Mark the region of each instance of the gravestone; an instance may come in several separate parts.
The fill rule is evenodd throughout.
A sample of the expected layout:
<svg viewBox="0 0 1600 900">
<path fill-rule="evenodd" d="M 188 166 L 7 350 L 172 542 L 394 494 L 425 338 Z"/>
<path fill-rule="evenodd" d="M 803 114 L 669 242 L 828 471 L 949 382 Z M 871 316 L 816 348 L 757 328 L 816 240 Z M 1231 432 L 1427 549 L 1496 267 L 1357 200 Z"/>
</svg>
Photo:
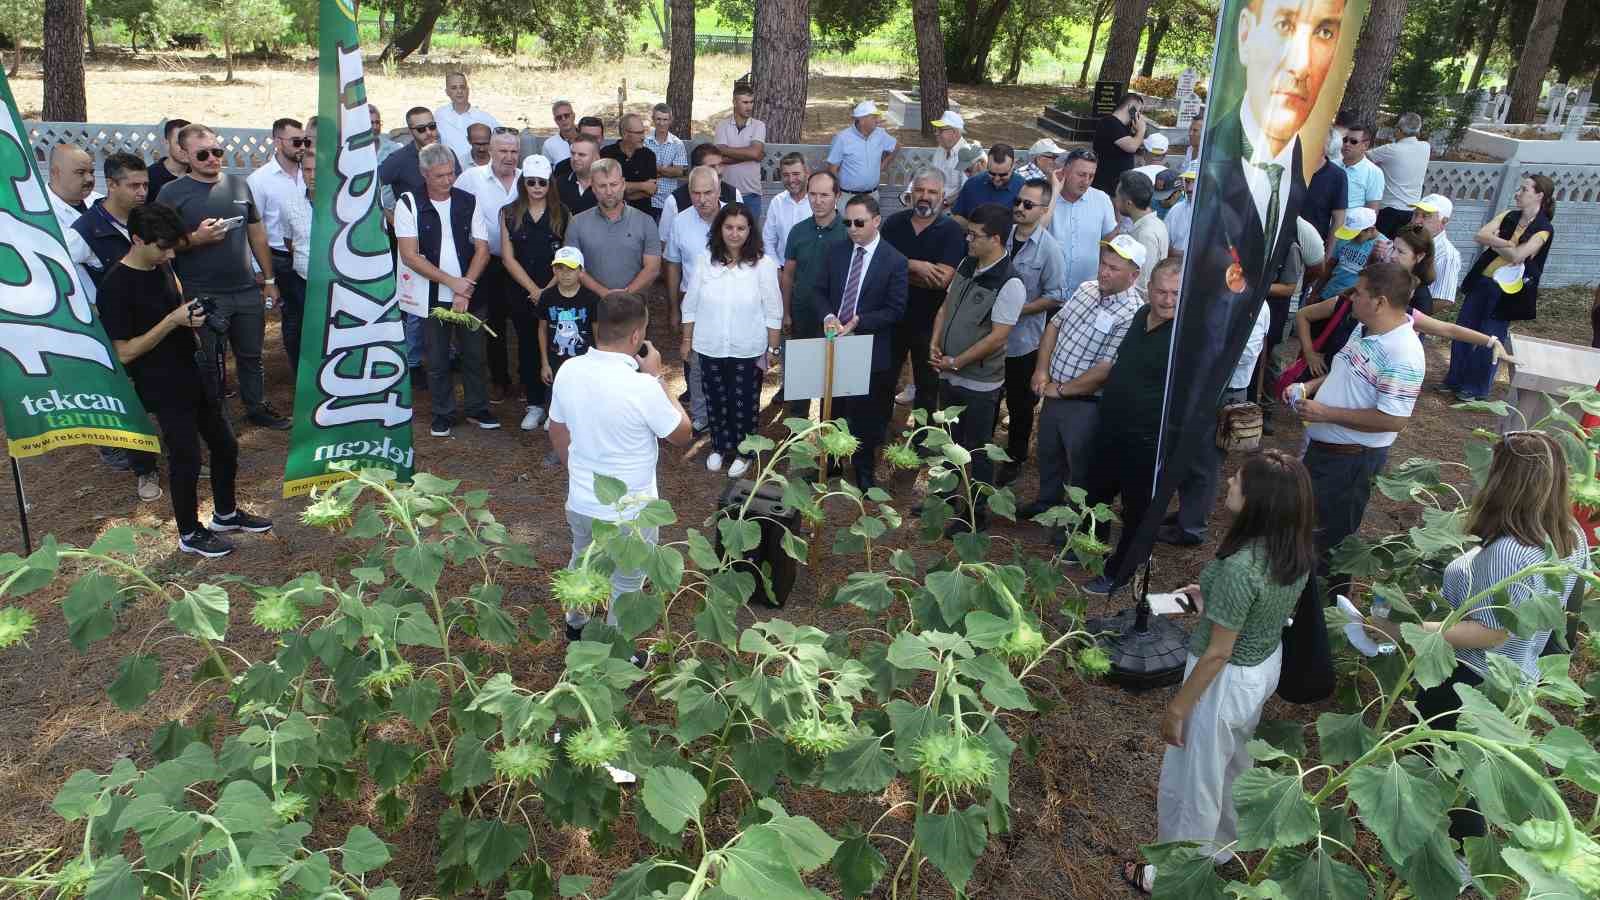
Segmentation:
<svg viewBox="0 0 1600 900">
<path fill-rule="evenodd" d="M 1180 101 L 1177 122 L 1177 127 L 1181 129 L 1187 129 L 1195 119 L 1200 116 L 1204 106 L 1203 101 L 1196 95 L 1191 93 Z"/>
<path fill-rule="evenodd" d="M 1127 88 L 1126 82 L 1118 81 L 1096 81 L 1092 97 L 1092 115 L 1097 118 L 1112 114 L 1115 111 Z"/>
<path fill-rule="evenodd" d="M 1507 120 L 1511 103 L 1511 99 L 1508 93 L 1502 92 L 1494 95 L 1490 101 L 1488 114 L 1489 120 L 1495 124 L 1504 125 Z"/>
<path fill-rule="evenodd" d="M 1573 103 L 1568 111 L 1562 137 L 1564 141 L 1577 141 L 1582 134 L 1589 111 L 1589 105 L 1580 103 Z"/>
<path fill-rule="evenodd" d="M 1488 91 L 1480 89 L 1476 93 L 1474 100 L 1473 109 L 1471 120 L 1474 124 L 1488 121 L 1488 109 L 1490 97 Z"/>
<path fill-rule="evenodd" d="M 1552 86 L 1550 93 L 1547 99 L 1547 119 L 1545 125 L 1551 127 L 1559 126 L 1562 121 L 1567 103 L 1567 85 L 1558 83 Z"/>
</svg>

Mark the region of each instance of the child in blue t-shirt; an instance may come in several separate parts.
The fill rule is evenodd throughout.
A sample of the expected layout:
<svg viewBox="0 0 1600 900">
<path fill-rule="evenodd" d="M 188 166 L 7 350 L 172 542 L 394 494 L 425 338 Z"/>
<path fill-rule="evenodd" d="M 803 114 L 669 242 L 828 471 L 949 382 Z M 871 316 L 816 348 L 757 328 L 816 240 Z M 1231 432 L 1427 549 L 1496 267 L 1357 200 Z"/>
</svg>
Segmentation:
<svg viewBox="0 0 1600 900">
<path fill-rule="evenodd" d="M 1366 265 L 1378 241 L 1379 234 L 1376 225 L 1376 212 L 1364 206 L 1348 210 L 1344 225 L 1335 231 L 1336 241 L 1333 251 L 1334 265 L 1319 295 L 1323 299 L 1335 297 L 1354 286 L 1361 271 Z"/>
</svg>

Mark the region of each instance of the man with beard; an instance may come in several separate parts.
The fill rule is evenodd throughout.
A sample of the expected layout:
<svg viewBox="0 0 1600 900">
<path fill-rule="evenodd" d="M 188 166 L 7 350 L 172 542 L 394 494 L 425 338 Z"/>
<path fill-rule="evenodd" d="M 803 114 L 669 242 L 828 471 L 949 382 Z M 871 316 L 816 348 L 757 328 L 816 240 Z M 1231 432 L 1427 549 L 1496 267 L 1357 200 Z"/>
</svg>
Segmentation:
<svg viewBox="0 0 1600 900">
<path fill-rule="evenodd" d="M 891 378 L 897 378 L 909 354 L 912 367 L 912 388 L 905 401 L 930 414 L 938 407 L 938 376 L 927 356 L 933 336 L 933 323 L 956 271 L 956 267 L 967 255 L 966 232 L 956 220 L 943 212 L 944 176 L 940 170 L 928 166 L 915 175 L 910 185 L 911 206 L 883 220 L 881 237 L 908 260 L 908 289 L 904 314 L 895 327 L 888 362 Z M 1010 162 L 1004 164 L 1009 178 Z"/>
<path fill-rule="evenodd" d="M 249 175 L 246 182 L 261 214 L 281 296 L 280 313 L 282 324 L 281 337 L 291 372 L 297 367 L 306 286 L 304 280 L 293 270 L 293 254 L 285 239 L 285 212 L 289 204 L 305 194 L 306 186 L 300 167 L 312 144 L 299 121 L 285 117 L 275 121 L 272 127 L 273 157 Z"/>
<path fill-rule="evenodd" d="M 163 138 L 167 148 L 167 155 L 148 166 L 149 186 L 145 202 L 153 202 L 161 189 L 169 182 L 188 174 L 189 166 L 188 157 L 177 144 L 176 134 L 191 123 L 187 119 L 173 118 L 166 121 L 163 126 Z"/>
</svg>

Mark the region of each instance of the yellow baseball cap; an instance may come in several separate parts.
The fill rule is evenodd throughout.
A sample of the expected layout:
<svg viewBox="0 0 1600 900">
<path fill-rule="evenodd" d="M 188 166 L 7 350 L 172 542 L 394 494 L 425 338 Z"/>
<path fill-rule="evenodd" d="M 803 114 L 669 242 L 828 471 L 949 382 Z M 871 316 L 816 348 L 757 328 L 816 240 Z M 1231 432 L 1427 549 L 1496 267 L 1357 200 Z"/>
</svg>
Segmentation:
<svg viewBox="0 0 1600 900">
<path fill-rule="evenodd" d="M 1524 286 L 1524 264 L 1519 264 L 1503 266 L 1493 273 L 1494 279 L 1504 293 L 1513 294 L 1520 292 Z"/>
<path fill-rule="evenodd" d="M 1108 240 L 1101 242 L 1102 246 L 1108 247 L 1118 255 L 1127 260 L 1134 262 L 1138 267 L 1142 268 L 1147 258 L 1146 247 L 1130 235 L 1124 234 L 1119 234 Z"/>
</svg>

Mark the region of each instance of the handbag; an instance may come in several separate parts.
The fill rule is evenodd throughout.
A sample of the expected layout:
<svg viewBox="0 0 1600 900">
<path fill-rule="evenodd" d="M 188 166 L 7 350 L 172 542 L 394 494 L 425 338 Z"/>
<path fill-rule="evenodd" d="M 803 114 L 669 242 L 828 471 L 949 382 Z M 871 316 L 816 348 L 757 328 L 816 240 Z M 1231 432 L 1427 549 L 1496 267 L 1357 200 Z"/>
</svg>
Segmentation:
<svg viewBox="0 0 1600 900">
<path fill-rule="evenodd" d="M 1313 349 L 1320 352 L 1325 346 L 1350 312 L 1351 302 L 1348 294 L 1342 296 L 1333 316 L 1328 319 L 1322 331 L 1313 341 Z M 1272 394 L 1273 398 L 1280 398 L 1288 385 L 1303 380 L 1307 367 L 1303 355 L 1285 368 L 1274 383 Z"/>
<path fill-rule="evenodd" d="M 1282 666 L 1276 694 L 1285 701 L 1298 704 L 1308 704 L 1320 702 L 1332 696 L 1335 686 L 1335 675 L 1331 650 L 1317 576 L 1313 573 L 1308 578 L 1292 618 L 1282 631 Z"/>
<path fill-rule="evenodd" d="M 1217 447 L 1225 452 L 1242 451 L 1253 451 L 1259 449 L 1263 430 L 1263 409 L 1255 402 L 1243 401 L 1224 405 L 1219 410 L 1215 440 Z"/>
</svg>

